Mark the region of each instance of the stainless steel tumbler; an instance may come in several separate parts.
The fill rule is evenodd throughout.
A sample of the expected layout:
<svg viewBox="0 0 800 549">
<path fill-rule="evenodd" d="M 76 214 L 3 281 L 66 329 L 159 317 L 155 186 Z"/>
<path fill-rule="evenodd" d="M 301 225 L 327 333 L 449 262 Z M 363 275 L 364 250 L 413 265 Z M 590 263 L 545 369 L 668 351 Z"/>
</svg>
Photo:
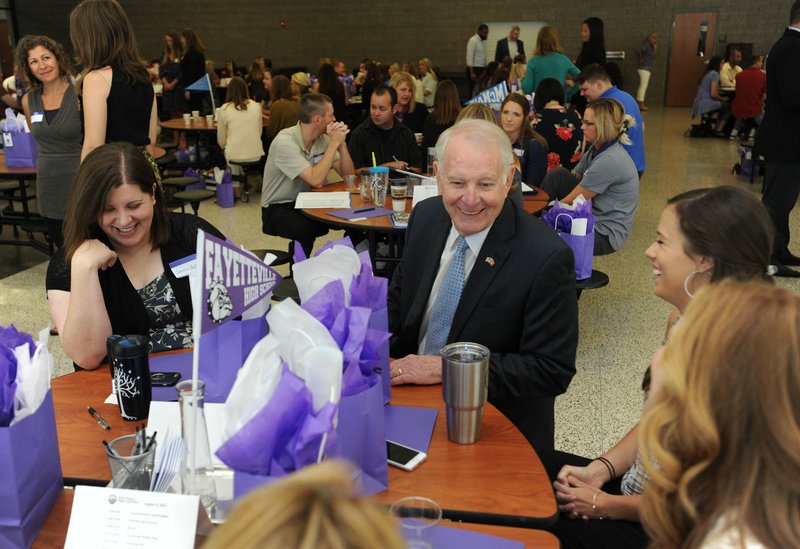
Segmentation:
<svg viewBox="0 0 800 549">
<path fill-rule="evenodd" d="M 488 389 L 488 375 L 490 350 L 480 344 L 468 342 L 457 342 L 445 346 L 442 351 L 442 376 L 443 396 L 446 408 L 446 420 L 449 440 L 461 444 L 471 444 L 479 441 L 483 414 L 483 407 L 487 399 Z"/>
</svg>

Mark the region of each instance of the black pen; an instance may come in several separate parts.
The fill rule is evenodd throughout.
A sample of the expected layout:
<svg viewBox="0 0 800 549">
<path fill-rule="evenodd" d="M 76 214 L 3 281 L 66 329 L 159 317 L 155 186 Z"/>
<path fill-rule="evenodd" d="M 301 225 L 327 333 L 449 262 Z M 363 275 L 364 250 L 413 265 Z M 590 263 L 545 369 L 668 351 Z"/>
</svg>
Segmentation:
<svg viewBox="0 0 800 549">
<path fill-rule="evenodd" d="M 142 453 L 143 454 L 147 454 L 145 453 L 149 452 L 155 441 L 157 433 L 157 431 L 156 430 L 150 438 L 150 440 Z"/>
<path fill-rule="evenodd" d="M 89 414 L 93 417 L 102 428 L 110 431 L 111 427 L 104 418 L 102 418 L 96 410 L 92 406 L 87 406 L 87 410 Z"/>
<path fill-rule="evenodd" d="M 353 213 L 360 213 L 374 210 L 376 208 L 372 207 L 367 207 L 365 208 L 355 209 L 354 208 Z"/>
</svg>

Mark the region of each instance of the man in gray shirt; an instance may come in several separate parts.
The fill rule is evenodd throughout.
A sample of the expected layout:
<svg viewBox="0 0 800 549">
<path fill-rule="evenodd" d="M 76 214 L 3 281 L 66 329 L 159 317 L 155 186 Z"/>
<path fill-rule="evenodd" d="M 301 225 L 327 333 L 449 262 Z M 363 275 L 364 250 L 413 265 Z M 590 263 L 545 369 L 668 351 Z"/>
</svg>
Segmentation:
<svg viewBox="0 0 800 549">
<path fill-rule="evenodd" d="M 328 229 L 295 210 L 295 200 L 299 193 L 323 187 L 331 167 L 342 175 L 354 174 L 354 167 L 345 142 L 349 129 L 343 122 L 336 122 L 330 98 L 323 94 L 307 94 L 301 98 L 299 108 L 299 123 L 278 133 L 272 142 L 264 171 L 261 202 L 262 210 L 262 233 L 299 241 L 306 255 L 310 256 L 316 237 L 326 234 Z"/>
</svg>

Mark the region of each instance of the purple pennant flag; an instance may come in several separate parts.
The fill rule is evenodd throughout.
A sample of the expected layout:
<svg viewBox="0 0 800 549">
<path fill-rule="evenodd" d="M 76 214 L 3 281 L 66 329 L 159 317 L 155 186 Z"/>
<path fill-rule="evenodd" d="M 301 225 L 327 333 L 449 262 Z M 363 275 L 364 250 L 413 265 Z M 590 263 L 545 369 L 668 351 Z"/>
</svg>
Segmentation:
<svg viewBox="0 0 800 549">
<path fill-rule="evenodd" d="M 198 259 L 201 285 L 202 289 L 200 303 L 194 303 L 195 311 L 201 311 L 201 333 L 206 333 L 211 329 L 239 316 L 252 305 L 259 301 L 270 292 L 283 279 L 278 273 L 254 256 L 227 242 L 203 232 L 204 237 L 203 248 Z"/>
</svg>

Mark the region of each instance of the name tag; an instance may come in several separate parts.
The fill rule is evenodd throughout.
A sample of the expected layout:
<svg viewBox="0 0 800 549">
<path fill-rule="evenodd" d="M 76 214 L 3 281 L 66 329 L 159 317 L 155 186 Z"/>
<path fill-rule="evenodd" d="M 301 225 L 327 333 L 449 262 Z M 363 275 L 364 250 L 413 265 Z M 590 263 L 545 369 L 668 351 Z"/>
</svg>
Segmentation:
<svg viewBox="0 0 800 549">
<path fill-rule="evenodd" d="M 42 122 L 44 118 L 44 114 L 41 112 L 35 112 L 31 114 L 31 122 L 34 123 L 40 123 Z"/>
<path fill-rule="evenodd" d="M 319 163 L 323 157 L 324 156 L 324 152 L 322 152 L 315 154 L 312 158 L 312 163 L 315 164 Z"/>
<path fill-rule="evenodd" d="M 192 254 L 183 258 L 170 263 L 169 265 L 173 273 L 176 278 L 182 278 L 190 275 L 194 272 L 196 265 L 196 254 Z"/>
<path fill-rule="evenodd" d="M 518 157 L 522 158 L 524 155 L 525 151 L 522 149 L 520 149 L 514 148 L 513 151 Z"/>
</svg>

